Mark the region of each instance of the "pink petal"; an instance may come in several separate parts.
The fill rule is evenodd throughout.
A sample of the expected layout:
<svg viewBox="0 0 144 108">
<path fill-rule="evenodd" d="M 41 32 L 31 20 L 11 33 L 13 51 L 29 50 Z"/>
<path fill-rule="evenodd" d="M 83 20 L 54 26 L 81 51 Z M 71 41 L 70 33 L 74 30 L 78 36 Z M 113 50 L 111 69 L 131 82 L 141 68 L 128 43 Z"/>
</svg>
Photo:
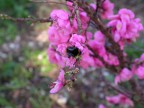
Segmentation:
<svg viewBox="0 0 144 108">
<path fill-rule="evenodd" d="M 63 85 L 61 82 L 57 81 L 55 83 L 57 84 L 54 86 L 55 87 L 51 89 L 50 92 L 52 94 L 56 93 L 62 89 Z"/>
<path fill-rule="evenodd" d="M 102 104 L 101 104 L 97 107 L 100 108 L 107 108 Z"/>
<path fill-rule="evenodd" d="M 140 66 L 136 71 L 136 75 L 137 75 L 139 79 L 144 79 L 144 67 L 142 66 Z"/>
<path fill-rule="evenodd" d="M 58 77 L 58 80 L 64 83 L 65 79 L 64 77 L 65 73 L 64 70 L 61 69 L 60 73 Z"/>
</svg>

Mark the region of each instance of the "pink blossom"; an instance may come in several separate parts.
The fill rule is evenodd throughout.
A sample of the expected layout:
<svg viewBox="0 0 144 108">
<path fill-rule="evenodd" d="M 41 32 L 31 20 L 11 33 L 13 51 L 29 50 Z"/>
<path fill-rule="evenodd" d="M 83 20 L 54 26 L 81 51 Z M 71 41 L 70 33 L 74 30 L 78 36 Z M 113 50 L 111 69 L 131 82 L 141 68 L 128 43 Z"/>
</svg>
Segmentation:
<svg viewBox="0 0 144 108">
<path fill-rule="evenodd" d="M 118 64 L 119 66 L 119 61 L 117 57 L 118 56 L 115 56 L 109 53 L 107 53 L 103 56 L 104 58 L 104 59 L 108 64 L 117 66 Z"/>
<path fill-rule="evenodd" d="M 79 8 L 80 12 L 79 10 L 80 21 L 81 19 L 82 32 L 83 30 L 82 34 L 84 34 L 86 29 L 87 29 L 88 25 L 88 23 L 90 19 L 87 14 L 87 13 L 82 10 L 84 9 Z M 72 20 L 72 24 L 71 22 L 73 29 L 74 30 L 72 31 L 77 32 L 79 28 L 78 27 L 78 23 L 77 16 L 74 14 L 75 15 L 73 19 Z M 73 3 L 68 1 L 67 4 L 68 9 L 73 13 L 74 11 L 75 13 L 75 10 L 73 6 Z"/>
<path fill-rule="evenodd" d="M 116 85 L 121 82 L 124 82 L 130 80 L 133 76 L 132 70 L 131 72 L 128 68 L 124 68 L 124 70 L 123 68 L 119 75 L 118 74 L 115 78 L 115 83 Z"/>
<path fill-rule="evenodd" d="M 136 70 L 135 74 L 137 75 L 139 79 L 144 79 L 144 66 L 139 66 Z"/>
<path fill-rule="evenodd" d="M 67 12 L 63 10 L 53 10 L 50 15 L 52 19 L 56 20 L 59 19 L 68 20 L 69 16 Z"/>
<path fill-rule="evenodd" d="M 95 11 L 96 9 L 96 4 L 92 3 L 91 2 L 90 7 L 92 7 Z"/>
<path fill-rule="evenodd" d="M 69 10 L 72 11 L 73 9 L 73 3 L 68 1 L 66 3 Z"/>
<path fill-rule="evenodd" d="M 104 19 L 108 19 L 109 17 L 109 16 L 113 15 L 114 4 L 109 1 L 111 0 L 105 0 L 102 5 L 101 10 L 102 8 L 101 17 Z M 92 3 L 90 5 L 95 11 L 97 7 L 96 8 L 96 4 Z"/>
<path fill-rule="evenodd" d="M 53 48 L 49 47 L 48 49 L 49 61 L 52 63 L 57 63 L 57 56 L 56 58 L 57 53 L 55 52 Z"/>
<path fill-rule="evenodd" d="M 54 44 L 58 44 L 62 43 L 67 42 L 70 37 L 70 32 L 67 32 L 69 31 L 65 28 L 63 28 L 59 29 L 61 28 L 57 28 L 53 26 L 51 26 L 50 28 L 49 26 L 48 33 L 49 37 L 49 41 L 53 43 Z"/>
<path fill-rule="evenodd" d="M 86 12 L 80 12 L 80 17 L 82 28 L 83 33 L 82 33 L 83 35 L 88 26 L 88 23 L 90 19 L 87 14 Z M 77 17 L 75 16 L 73 20 L 73 23 L 72 23 L 75 30 L 76 31 L 78 31 L 78 26 Z"/>
<path fill-rule="evenodd" d="M 83 46 L 84 42 L 85 44 L 85 37 L 80 35 L 74 34 L 73 34 L 69 41 L 71 44 L 72 45 L 73 45 L 78 48 L 82 51 L 84 47 Z"/>
<path fill-rule="evenodd" d="M 134 13 L 130 10 L 126 9 L 123 9 L 119 10 L 119 11 L 117 15 L 114 15 L 110 16 L 110 20 L 111 20 L 108 24 L 108 26 L 112 27 L 112 33 L 114 37 L 113 37 L 115 41 L 121 43 L 119 42 L 123 42 L 127 41 L 128 42 L 135 41 L 138 36 L 139 36 L 139 32 L 144 29 L 143 28 L 143 27 L 139 18 L 133 18 L 135 17 Z M 124 44 L 119 44 L 122 45 Z M 123 46 L 122 47 L 123 49 Z"/>
<path fill-rule="evenodd" d="M 56 50 L 61 54 L 64 56 L 65 55 L 66 57 L 66 52 L 67 44 L 65 43 L 61 44 L 58 45 Z"/>
<path fill-rule="evenodd" d="M 144 61 L 144 53 L 143 53 L 140 58 L 140 60 Z"/>
<path fill-rule="evenodd" d="M 144 62 L 144 53 L 139 57 L 141 58 L 136 58 L 134 61 L 135 65 L 136 64 L 139 62 Z"/>
<path fill-rule="evenodd" d="M 100 56 L 104 56 L 106 52 L 104 45 L 105 45 L 105 39 L 103 34 L 99 31 L 97 31 L 94 35 L 94 40 L 90 40 L 88 43 L 92 49 L 93 48 Z"/>
<path fill-rule="evenodd" d="M 62 88 L 65 84 L 65 80 L 64 75 L 65 74 L 64 70 L 61 70 L 59 76 L 58 75 L 58 80 L 54 82 L 53 81 L 52 90 L 51 88 L 50 93 L 54 94 L 55 93 L 56 93 L 62 89 Z"/>
<path fill-rule="evenodd" d="M 109 103 L 113 104 L 117 104 L 126 105 L 133 107 L 134 105 L 132 101 L 133 100 L 131 100 L 122 94 L 119 94 L 115 96 L 107 96 L 106 99 Z"/>
<path fill-rule="evenodd" d="M 140 56 L 141 57 L 134 60 L 134 64 L 132 66 L 133 71 L 136 76 L 138 76 L 139 79 L 144 79 L 144 54 L 143 54 Z"/>
<path fill-rule="evenodd" d="M 93 35 L 91 32 L 86 32 L 86 39 L 89 41 L 92 39 Z"/>
<path fill-rule="evenodd" d="M 63 60 L 64 58 L 65 66 L 68 66 L 69 68 L 73 68 L 75 64 L 76 60 L 75 58 L 71 57 L 70 58 L 64 57 Z"/>
<path fill-rule="evenodd" d="M 104 64 L 97 58 L 93 58 L 95 63 L 95 67 L 104 67 Z"/>
<path fill-rule="evenodd" d="M 113 12 L 114 4 L 109 1 L 110 0 L 105 0 L 102 5 L 102 7 L 103 11 L 101 15 L 102 17 L 102 18 L 106 19 L 109 18 L 110 15 L 113 15 Z"/>
<path fill-rule="evenodd" d="M 69 16 L 68 12 L 61 10 L 53 10 L 51 13 L 51 18 L 53 19 L 53 23 L 51 27 L 49 27 L 48 32 L 49 37 L 49 41 L 54 44 L 60 44 L 66 42 L 67 42 L 70 37 L 70 35 L 73 31 L 74 30 L 71 25 L 70 23 Z"/>
<path fill-rule="evenodd" d="M 53 48 L 49 47 L 48 52 L 49 61 L 52 63 L 56 64 L 61 67 L 64 68 L 66 66 L 70 67 L 71 69 L 73 67 L 75 62 L 76 62 L 76 59 L 71 57 L 72 58 L 68 58 L 66 54 L 66 53 L 65 49 L 66 51 L 65 46 L 62 45 L 64 44 L 60 44 L 60 45 L 57 49 L 57 50 L 56 52 Z M 59 53 L 57 52 L 60 51 Z"/>
<path fill-rule="evenodd" d="M 63 57 L 59 54 L 50 46 L 48 49 L 48 57 L 50 62 L 54 64 L 56 64 L 62 67 L 66 66 L 65 65 L 65 63 L 63 61 Z"/>
<path fill-rule="evenodd" d="M 97 107 L 100 108 L 107 108 L 102 104 L 101 104 Z"/>
<path fill-rule="evenodd" d="M 84 50 L 83 50 L 81 55 L 80 64 L 79 65 L 85 69 L 89 67 L 90 66 L 95 66 L 94 59 L 89 55 L 91 54 L 90 50 L 87 49 L 89 48 L 84 48 Z"/>
</svg>

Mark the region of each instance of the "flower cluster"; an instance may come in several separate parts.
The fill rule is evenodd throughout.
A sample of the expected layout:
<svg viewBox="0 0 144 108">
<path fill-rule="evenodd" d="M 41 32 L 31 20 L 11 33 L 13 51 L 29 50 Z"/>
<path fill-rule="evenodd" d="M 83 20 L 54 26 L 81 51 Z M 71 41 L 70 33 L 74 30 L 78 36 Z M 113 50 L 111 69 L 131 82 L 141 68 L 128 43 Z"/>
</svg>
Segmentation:
<svg viewBox="0 0 144 108">
<path fill-rule="evenodd" d="M 100 10 L 101 8 L 101 14 L 100 14 L 103 19 L 109 19 L 109 16 L 113 15 L 114 4 L 112 3 L 108 0 L 104 0 L 102 4 Z M 90 5 L 95 11 L 97 9 L 96 4 L 92 3 Z"/>
<path fill-rule="evenodd" d="M 131 70 L 127 68 L 122 69 L 120 73 L 121 74 L 118 74 L 115 78 L 115 84 L 118 85 L 118 83 L 128 81 L 134 77 L 135 74 L 139 79 L 144 79 L 144 54 L 142 54 L 140 58 L 135 59 L 135 61 L 134 62 Z"/>
<path fill-rule="evenodd" d="M 136 76 L 140 79 L 144 79 L 144 54 L 138 59 L 133 62 L 132 66 L 126 67 L 121 67 L 121 62 L 118 56 L 120 56 L 108 50 L 106 46 L 111 44 L 106 34 L 102 32 L 104 30 L 98 30 L 93 32 L 87 31 L 90 24 L 90 18 L 86 12 L 82 8 L 78 7 L 79 13 L 79 18 L 76 14 L 75 6 L 73 2 L 68 1 L 67 6 L 70 11 L 69 12 L 62 10 L 53 10 L 50 15 L 50 16 L 53 21 L 52 25 L 49 27 L 48 31 L 50 44 L 49 45 L 48 54 L 50 62 L 56 64 L 62 68 L 68 67 L 70 69 L 77 67 L 87 68 L 91 66 L 96 68 L 99 67 L 105 67 L 105 64 L 116 67 L 117 70 L 119 70 L 119 74 L 115 78 L 114 83 L 117 85 L 122 82 L 128 81 Z M 102 19 L 106 19 L 110 21 L 106 25 L 110 30 L 111 37 L 116 44 L 120 46 L 123 56 L 126 57 L 126 53 L 124 51 L 124 47 L 127 42 L 134 42 L 139 36 L 139 32 L 143 30 L 144 28 L 139 18 L 135 18 L 134 14 L 131 10 L 127 9 L 120 9 L 118 13 L 115 16 L 113 13 L 114 4 L 109 1 L 110 0 L 105 0 L 102 4 L 100 10 L 100 15 Z M 61 70 L 57 81 L 53 83 L 50 93 L 57 93 L 61 88 L 67 84 L 67 80 L 65 78 L 65 74 L 64 70 Z M 125 104 L 133 107 L 133 102 L 125 96 L 121 94 L 120 95 L 105 98 L 109 103 L 116 104 Z M 95 4 L 90 4 L 89 7 L 92 11 L 96 11 L 97 8 Z M 105 108 L 105 106 L 101 104 L 98 108 Z M 81 34 L 79 32 L 81 28 Z"/>
<path fill-rule="evenodd" d="M 123 82 L 130 80 L 133 76 L 134 75 L 133 72 L 126 68 L 122 69 L 122 70 L 119 75 L 118 74 L 115 78 L 115 84 L 118 85 L 118 83 Z"/>
<path fill-rule="evenodd" d="M 94 38 L 94 39 L 89 41 L 89 43 L 87 44 L 89 44 L 91 48 L 93 48 L 94 51 L 101 57 L 105 60 L 105 62 L 109 63 L 111 65 L 119 65 L 119 62 L 117 57 L 106 51 L 105 46 L 105 39 L 103 34 L 99 31 L 97 31 L 96 33 L 95 31 Z M 97 63 L 100 67 L 102 64 L 101 62 L 97 62 L 98 59 L 94 60 L 96 61 L 96 65 Z"/>
<path fill-rule="evenodd" d="M 136 41 L 137 37 L 139 37 L 139 32 L 144 29 L 141 23 L 141 20 L 139 18 L 135 18 L 135 16 L 133 12 L 131 10 L 127 9 L 123 8 L 125 9 L 120 9 L 118 13 L 119 14 L 113 15 L 112 15 L 109 17 L 110 21 L 107 25 L 109 26 L 107 27 L 112 27 L 112 31 L 113 37 L 116 43 L 117 41 L 121 47 L 122 50 L 124 47 L 125 42 L 129 42 Z"/>
<path fill-rule="evenodd" d="M 79 64 L 76 65 L 78 65 L 84 68 L 86 68 L 93 65 L 94 67 L 94 62 L 92 58 L 91 56 L 90 58 L 90 53 L 91 53 L 88 49 L 85 44 L 86 43 L 86 39 L 90 38 L 92 35 L 91 33 L 84 31 L 86 30 L 88 26 L 89 18 L 86 13 L 87 12 L 80 12 L 80 17 L 82 25 L 82 30 L 83 30 L 82 34 L 79 35 L 78 32 L 78 23 L 76 15 L 72 18 L 71 19 L 71 14 L 63 10 L 53 10 L 50 15 L 53 22 L 52 26 L 50 26 L 48 31 L 50 44 L 49 45 L 48 53 L 50 62 L 56 64 L 62 68 L 67 67 L 71 68 L 75 67 L 76 63 L 79 59 Z M 51 93 L 55 93 L 59 91 L 62 86 L 62 84 L 56 81 L 56 85 L 53 88 Z M 74 11 L 72 7 L 70 11 Z M 85 59 L 86 58 L 88 59 Z"/>
</svg>

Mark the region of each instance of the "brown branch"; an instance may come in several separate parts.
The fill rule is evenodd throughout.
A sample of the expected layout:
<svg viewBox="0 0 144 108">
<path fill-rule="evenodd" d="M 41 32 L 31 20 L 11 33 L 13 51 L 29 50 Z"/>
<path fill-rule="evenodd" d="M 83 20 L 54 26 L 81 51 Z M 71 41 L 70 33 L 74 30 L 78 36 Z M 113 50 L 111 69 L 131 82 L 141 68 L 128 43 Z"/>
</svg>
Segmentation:
<svg viewBox="0 0 144 108">
<path fill-rule="evenodd" d="M 50 18 L 16 18 L 9 16 L 5 14 L 0 14 L 0 19 L 5 20 L 11 20 L 17 22 L 30 22 L 37 23 L 38 22 L 43 23 L 52 22 L 52 19 Z"/>
<path fill-rule="evenodd" d="M 142 87 L 141 87 L 135 78 L 133 78 L 133 79 L 129 81 L 132 87 L 133 93 L 133 97 L 132 97 L 135 103 L 139 103 L 139 102 L 143 103 L 143 106 L 144 104 L 143 101 L 144 103 L 144 95 Z"/>
<path fill-rule="evenodd" d="M 127 92 L 122 90 L 122 89 L 117 86 L 111 84 L 106 81 L 105 80 L 106 85 L 110 88 L 111 88 L 121 94 L 122 94 L 127 97 L 131 99 L 132 99 L 132 95 L 131 94 Z"/>
<path fill-rule="evenodd" d="M 41 1 L 35 0 L 37 1 L 33 0 L 29 0 L 30 2 L 41 3 L 46 3 L 51 4 L 49 3 L 54 4 L 58 4 L 67 6 L 66 3 L 59 2 L 51 1 Z"/>
<path fill-rule="evenodd" d="M 74 0 L 74 9 L 76 14 L 78 26 L 78 34 L 81 34 L 82 32 L 82 25 L 80 17 L 79 9 L 78 4 L 77 5 L 78 0 Z"/>
<path fill-rule="evenodd" d="M 97 16 L 98 17 L 99 10 L 101 7 L 101 0 L 96 0 L 96 9 L 94 15 L 95 18 Z"/>
</svg>

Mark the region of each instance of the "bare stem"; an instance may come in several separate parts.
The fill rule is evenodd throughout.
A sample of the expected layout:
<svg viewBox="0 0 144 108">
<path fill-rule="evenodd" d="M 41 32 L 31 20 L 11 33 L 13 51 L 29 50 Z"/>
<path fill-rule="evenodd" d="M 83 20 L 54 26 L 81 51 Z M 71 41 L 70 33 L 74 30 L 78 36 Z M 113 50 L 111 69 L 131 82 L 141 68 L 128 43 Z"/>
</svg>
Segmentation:
<svg viewBox="0 0 144 108">
<path fill-rule="evenodd" d="M 78 25 L 78 33 L 81 34 L 82 32 L 82 25 L 80 17 L 79 9 L 78 4 L 77 5 L 78 0 L 74 0 L 74 7 L 76 14 Z"/>
<path fill-rule="evenodd" d="M 5 14 L 0 14 L 0 19 L 5 20 L 11 20 L 17 22 L 30 22 L 37 23 L 38 22 L 43 23 L 52 22 L 52 19 L 50 18 L 16 18 L 9 16 Z"/>
<path fill-rule="evenodd" d="M 41 1 L 35 0 L 29 0 L 30 2 L 41 3 L 42 3 L 55 4 L 65 5 L 66 7 L 66 4 L 61 2 L 49 1 L 44 1 L 46 0 Z"/>
</svg>

